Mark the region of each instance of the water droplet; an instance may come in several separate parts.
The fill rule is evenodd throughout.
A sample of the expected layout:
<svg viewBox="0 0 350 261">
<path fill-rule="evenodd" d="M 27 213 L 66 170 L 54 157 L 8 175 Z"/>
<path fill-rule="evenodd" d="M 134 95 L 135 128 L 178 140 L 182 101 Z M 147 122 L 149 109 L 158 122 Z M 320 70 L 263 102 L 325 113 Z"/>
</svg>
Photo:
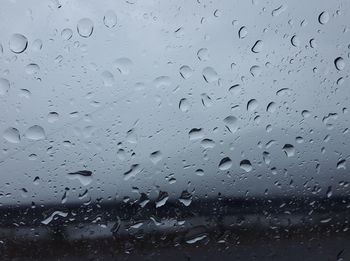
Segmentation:
<svg viewBox="0 0 350 261">
<path fill-rule="evenodd" d="M 70 28 L 66 28 L 61 31 L 61 36 L 64 40 L 68 40 L 72 38 L 73 32 Z"/>
<path fill-rule="evenodd" d="M 275 102 L 270 102 L 267 106 L 267 107 L 266 111 L 272 113 L 273 113 L 277 110 L 277 106 Z"/>
<path fill-rule="evenodd" d="M 346 169 L 346 160 L 344 159 L 342 159 L 338 161 L 337 164 L 337 169 Z"/>
<path fill-rule="evenodd" d="M 56 216 L 67 217 L 68 215 L 68 213 L 60 211 L 54 211 L 52 214 L 40 222 L 43 223 L 41 224 L 48 225 L 55 217 Z"/>
<path fill-rule="evenodd" d="M 33 51 L 37 51 L 36 52 L 41 50 L 43 45 L 42 41 L 40 39 L 36 39 L 32 44 L 31 50 L 32 49 Z"/>
<path fill-rule="evenodd" d="M 179 109 L 183 112 L 187 112 L 189 110 L 190 106 L 190 105 L 187 99 L 186 98 L 182 98 L 179 103 Z"/>
<path fill-rule="evenodd" d="M 285 144 L 283 148 L 282 149 L 285 153 L 288 156 L 286 157 L 291 157 L 295 155 L 295 149 L 293 145 L 289 144 Z"/>
<path fill-rule="evenodd" d="M 217 81 L 218 81 L 219 78 L 217 72 L 211 67 L 205 67 L 202 72 L 203 77 L 207 83 L 211 83 Z"/>
<path fill-rule="evenodd" d="M 104 86 L 108 87 L 113 86 L 113 85 L 115 81 L 114 77 L 112 73 L 108 71 L 104 71 L 104 73 L 103 71 L 101 75 L 103 82 Z"/>
<path fill-rule="evenodd" d="M 252 166 L 249 160 L 245 159 L 244 161 L 243 159 L 240 163 L 240 168 L 247 172 L 250 172 L 252 170 Z"/>
<path fill-rule="evenodd" d="M 323 25 L 327 23 L 328 22 L 330 17 L 328 12 L 325 11 L 321 13 L 318 18 L 319 23 Z"/>
<path fill-rule="evenodd" d="M 235 133 L 237 131 L 238 127 L 238 119 L 234 116 L 230 115 L 223 119 L 223 121 L 228 130 L 232 133 Z"/>
<path fill-rule="evenodd" d="M 201 95 L 201 100 L 204 107 L 211 107 L 213 102 L 212 103 L 212 99 L 205 93 L 204 93 L 202 94 Z"/>
<path fill-rule="evenodd" d="M 292 36 L 291 40 L 291 44 L 295 47 L 296 47 L 300 46 L 300 42 L 299 38 L 295 35 L 293 36 Z"/>
<path fill-rule="evenodd" d="M 27 89 L 20 89 L 19 92 L 19 96 L 22 97 L 29 99 L 31 95 L 31 92 Z"/>
<path fill-rule="evenodd" d="M 252 52 L 254 53 L 258 53 L 262 51 L 263 47 L 263 41 L 259 40 L 257 41 L 256 42 L 251 49 Z"/>
<path fill-rule="evenodd" d="M 127 180 L 131 178 L 132 177 L 134 177 L 143 171 L 143 170 L 139 164 L 133 164 L 130 168 L 129 170 L 124 173 L 124 180 Z"/>
<path fill-rule="evenodd" d="M 239 38 L 242 39 L 243 39 L 247 36 L 248 32 L 246 27 L 244 26 L 243 26 L 239 29 L 238 34 Z"/>
<path fill-rule="evenodd" d="M 250 72 L 253 77 L 256 77 L 260 75 L 261 73 L 261 68 L 259 66 L 255 65 L 250 68 Z"/>
<path fill-rule="evenodd" d="M 48 121 L 49 123 L 53 123 L 57 121 L 59 118 L 59 114 L 56 112 L 49 112 L 48 117 Z"/>
<path fill-rule="evenodd" d="M 37 64 L 31 63 L 29 64 L 25 67 L 25 71 L 28 75 L 32 75 L 36 74 L 40 71 L 40 67 Z"/>
<path fill-rule="evenodd" d="M 169 197 L 168 193 L 164 191 L 160 191 L 158 197 L 156 201 L 156 208 L 158 208 L 164 205 L 165 205 L 165 204 Z"/>
<path fill-rule="evenodd" d="M 214 148 L 215 146 L 215 142 L 213 140 L 209 139 L 203 139 L 201 142 L 201 146 L 206 149 L 210 148 Z"/>
<path fill-rule="evenodd" d="M 190 192 L 189 194 L 189 192 L 185 190 L 185 191 L 182 192 L 180 197 L 179 200 L 182 204 L 186 206 L 186 207 L 190 205 L 192 201 L 192 196 Z"/>
<path fill-rule="evenodd" d="M 207 48 L 202 48 L 198 50 L 197 55 L 198 59 L 201 61 L 208 61 L 209 59 L 209 52 Z"/>
<path fill-rule="evenodd" d="M 269 165 L 271 161 L 271 158 L 269 153 L 265 151 L 263 153 L 263 159 L 266 165 Z"/>
<path fill-rule="evenodd" d="M 3 133 L 3 138 L 7 141 L 11 143 L 19 143 L 20 141 L 20 135 L 19 130 L 13 127 L 9 127 L 11 128 L 7 128 Z"/>
<path fill-rule="evenodd" d="M 41 140 L 46 138 L 46 135 L 44 130 L 41 126 L 37 125 L 33 125 L 26 130 L 25 135 L 26 138 L 32 140 Z"/>
<path fill-rule="evenodd" d="M 151 162 L 155 165 L 162 160 L 162 153 L 159 151 L 155 151 L 150 154 L 150 158 Z"/>
<path fill-rule="evenodd" d="M 181 66 L 179 71 L 181 76 L 183 77 L 181 78 L 187 79 L 191 77 L 193 73 L 193 72 L 192 68 L 186 65 L 182 66 Z"/>
<path fill-rule="evenodd" d="M 247 110 L 251 112 L 255 111 L 258 106 L 258 103 L 256 99 L 252 99 L 248 101 L 247 106 Z"/>
<path fill-rule="evenodd" d="M 116 26 L 117 22 L 117 16 L 113 10 L 108 10 L 105 14 L 103 18 L 103 21 L 104 25 L 108 28 L 112 28 Z"/>
<path fill-rule="evenodd" d="M 83 18 L 78 21 L 77 27 L 77 31 L 80 36 L 86 38 L 90 37 L 92 35 L 94 28 L 93 22 L 88 18 Z"/>
<path fill-rule="evenodd" d="M 120 57 L 122 58 L 119 58 L 114 61 L 114 65 L 119 72 L 124 75 L 128 75 L 131 71 L 133 65 L 132 61 L 128 58 L 124 57 Z"/>
<path fill-rule="evenodd" d="M 24 35 L 20 34 L 13 34 L 10 39 L 9 44 L 10 50 L 15 53 L 21 53 L 25 51 L 27 47 L 28 43 L 28 41 L 26 37 Z"/>
<path fill-rule="evenodd" d="M 327 199 L 328 198 L 330 198 L 331 197 L 333 193 L 332 192 L 332 186 L 328 186 L 328 188 L 326 192 Z"/>
<path fill-rule="evenodd" d="M 345 62 L 343 58 L 341 57 L 337 57 L 334 61 L 335 66 L 337 70 L 341 71 L 342 70 L 345 68 Z"/>
<path fill-rule="evenodd" d="M 220 162 L 218 166 L 219 169 L 224 171 L 230 169 L 232 166 L 232 160 L 228 157 L 224 157 L 226 158 L 223 158 Z"/>
<path fill-rule="evenodd" d="M 287 9 L 287 6 L 283 5 L 280 6 L 276 8 L 271 12 L 272 16 L 277 16 L 281 14 L 281 13 Z"/>
<path fill-rule="evenodd" d="M 196 175 L 200 176 L 204 176 L 204 170 L 202 169 L 197 169 L 195 172 Z"/>
<path fill-rule="evenodd" d="M 10 83 L 7 79 L 3 78 L 0 78 L 0 95 L 5 95 L 8 91 L 10 87 Z"/>
<path fill-rule="evenodd" d="M 85 186 L 89 185 L 92 181 L 92 172 L 88 170 L 79 170 L 81 171 L 72 172 L 67 174 L 67 176 L 70 180 L 74 180 L 76 179 L 84 186 Z"/>
<path fill-rule="evenodd" d="M 202 139 L 204 136 L 204 130 L 203 132 L 202 128 L 194 128 L 190 130 L 189 133 L 189 139 L 192 140 Z"/>
</svg>

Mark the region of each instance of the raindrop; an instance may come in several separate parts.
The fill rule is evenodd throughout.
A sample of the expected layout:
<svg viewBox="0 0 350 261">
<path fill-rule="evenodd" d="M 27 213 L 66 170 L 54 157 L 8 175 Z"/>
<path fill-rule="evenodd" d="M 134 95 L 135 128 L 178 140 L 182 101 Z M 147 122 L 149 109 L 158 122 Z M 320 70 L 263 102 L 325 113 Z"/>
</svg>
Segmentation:
<svg viewBox="0 0 350 261">
<path fill-rule="evenodd" d="M 330 198 L 331 197 L 333 193 L 332 190 L 332 186 L 329 186 L 326 192 L 327 199 L 328 198 Z"/>
<path fill-rule="evenodd" d="M 190 205 L 192 201 L 192 196 L 190 192 L 189 194 L 189 192 L 185 190 L 185 191 L 182 192 L 180 197 L 179 200 L 182 204 L 186 206 L 186 207 Z"/>
<path fill-rule="evenodd" d="M 48 116 L 46 117 L 48 117 L 48 121 L 49 123 L 53 123 L 57 121 L 59 118 L 59 114 L 56 112 L 49 112 Z"/>
<path fill-rule="evenodd" d="M 79 171 L 68 173 L 67 177 L 71 180 L 75 180 L 76 179 L 84 186 L 85 186 L 89 185 L 92 181 L 92 172 L 88 170 L 81 170 Z"/>
<path fill-rule="evenodd" d="M 167 201 L 169 197 L 168 193 L 164 191 L 160 191 L 158 197 L 156 201 L 156 208 L 162 207 Z"/>
<path fill-rule="evenodd" d="M 247 106 L 247 110 L 251 112 L 255 111 L 258 106 L 258 103 L 256 99 L 252 99 L 248 101 Z"/>
<path fill-rule="evenodd" d="M 270 102 L 267 106 L 267 107 L 266 111 L 272 113 L 273 113 L 277 110 L 277 106 L 275 102 Z"/>
<path fill-rule="evenodd" d="M 210 148 L 214 148 L 215 146 L 215 142 L 213 140 L 209 139 L 203 139 L 201 142 L 201 146 L 206 149 Z"/>
<path fill-rule="evenodd" d="M 337 70 L 341 71 L 342 70 L 345 68 L 345 62 L 343 58 L 341 57 L 337 57 L 334 61 L 335 66 Z"/>
<path fill-rule="evenodd" d="M 194 128 L 190 130 L 189 133 L 189 139 L 192 140 L 202 139 L 204 136 L 204 132 L 202 128 Z"/>
<path fill-rule="evenodd" d="M 24 134 L 27 139 L 34 140 L 41 140 L 46 138 L 46 135 L 44 130 L 41 126 L 37 125 L 33 125 L 26 130 L 25 134 Z"/>
<path fill-rule="evenodd" d="M 31 50 L 32 49 L 34 51 L 40 51 L 42 48 L 43 44 L 41 40 L 40 39 L 36 39 L 32 44 Z"/>
<path fill-rule="evenodd" d="M 10 50 L 15 53 L 21 53 L 26 50 L 28 44 L 28 40 L 27 39 L 24 35 L 20 34 L 13 34 L 10 39 L 9 44 Z"/>
<path fill-rule="evenodd" d="M 191 77 L 193 73 L 193 72 L 192 68 L 186 65 L 182 66 L 181 66 L 179 71 L 181 76 L 183 77 L 181 78 L 187 79 Z"/>
<path fill-rule="evenodd" d="M 128 75 L 131 71 L 131 69 L 133 65 L 132 61 L 128 58 L 124 57 L 120 57 L 122 58 L 119 58 L 114 61 L 114 65 L 119 72 L 124 75 Z"/>
<path fill-rule="evenodd" d="M 11 128 L 7 128 L 3 133 L 3 138 L 7 141 L 11 143 L 19 143 L 20 141 L 20 135 L 19 130 L 13 127 L 9 127 Z"/>
<path fill-rule="evenodd" d="M 269 153 L 265 151 L 263 153 L 263 159 L 266 165 L 269 165 L 271 161 L 271 158 Z"/>
<path fill-rule="evenodd" d="M 68 40 L 72 38 L 73 32 L 70 28 L 66 28 L 61 31 L 61 36 L 64 40 Z"/>
<path fill-rule="evenodd" d="M 108 28 L 112 28 L 116 26 L 117 22 L 117 16 L 113 10 L 108 10 L 105 14 L 103 18 L 103 21 L 104 25 Z"/>
<path fill-rule="evenodd" d="M 202 94 L 201 95 L 201 100 L 204 107 L 211 107 L 213 102 L 212 103 L 212 99 L 205 93 L 204 93 Z"/>
<path fill-rule="evenodd" d="M 103 71 L 101 75 L 103 82 L 104 86 L 109 87 L 113 85 L 115 81 L 114 77 L 112 73 L 108 71 L 104 71 L 104 73 Z"/>
<path fill-rule="evenodd" d="M 179 103 L 179 109 L 183 112 L 187 112 L 189 109 L 190 105 L 187 99 L 186 98 L 182 98 Z"/>
<path fill-rule="evenodd" d="M 321 13 L 318 18 L 319 23 L 323 25 L 327 23 L 328 22 L 330 17 L 329 18 L 329 13 L 325 11 Z"/>
<path fill-rule="evenodd" d="M 295 47 L 296 47 L 300 46 L 300 42 L 299 38 L 295 35 L 293 36 L 292 36 L 291 40 L 291 44 Z"/>
<path fill-rule="evenodd" d="M 252 170 L 252 166 L 249 160 L 245 159 L 246 160 L 242 160 L 240 163 L 240 168 L 246 171 L 246 172 L 250 172 Z"/>
<path fill-rule="evenodd" d="M 207 48 L 202 48 L 198 50 L 197 55 L 197 56 L 200 61 L 208 61 L 209 59 L 209 53 Z"/>
<path fill-rule="evenodd" d="M 222 159 L 219 164 L 218 167 L 221 170 L 227 170 L 232 167 L 232 160 L 228 157 L 226 157 Z"/>
<path fill-rule="evenodd" d="M 90 37 L 93 32 L 94 28 L 93 22 L 88 18 L 83 18 L 78 21 L 77 27 L 77 31 L 80 36 L 86 38 Z"/>
<path fill-rule="evenodd" d="M 8 91 L 10 87 L 10 83 L 7 79 L 3 78 L 0 78 L 0 95 L 5 95 Z"/>
<path fill-rule="evenodd" d="M 67 217 L 68 215 L 68 213 L 60 211 L 54 211 L 52 214 L 45 219 L 41 221 L 42 224 L 47 225 L 56 217 L 54 216 Z"/>
<path fill-rule="evenodd" d="M 239 38 L 242 39 L 243 39 L 247 36 L 248 32 L 245 26 L 243 26 L 239 29 L 238 34 Z"/>
<path fill-rule="evenodd" d="M 155 151 L 150 154 L 150 158 L 151 162 L 155 165 L 162 160 L 162 153 L 159 151 Z"/>
<path fill-rule="evenodd" d="M 232 133 L 235 133 L 237 131 L 238 127 L 238 119 L 234 116 L 230 115 L 223 119 L 223 121 L 228 130 Z"/>
<path fill-rule="evenodd" d="M 211 67 L 205 67 L 202 72 L 203 77 L 207 83 L 211 83 L 217 81 L 218 81 L 219 78 L 217 72 Z"/>
<path fill-rule="evenodd" d="M 258 53 L 262 51 L 263 47 L 263 41 L 259 40 L 258 41 L 257 40 L 251 49 L 252 52 L 254 53 Z"/>
<path fill-rule="evenodd" d="M 293 145 L 289 144 L 285 144 L 283 148 L 282 149 L 285 153 L 288 156 L 286 157 L 291 157 L 295 155 L 295 149 Z"/>
<path fill-rule="evenodd" d="M 124 180 L 127 180 L 131 178 L 132 177 L 134 177 L 143 171 L 143 170 L 139 164 L 133 164 L 128 171 L 124 173 Z"/>
<path fill-rule="evenodd" d="M 346 169 L 346 160 L 344 159 L 342 159 L 338 161 L 337 164 L 337 169 Z"/>
<path fill-rule="evenodd" d="M 284 5 L 282 5 L 278 7 L 273 10 L 271 14 L 273 15 L 271 16 L 277 16 L 281 14 L 281 13 L 287 9 L 288 8 Z"/>
<path fill-rule="evenodd" d="M 261 68 L 259 66 L 255 65 L 250 68 L 250 72 L 253 77 L 256 77 L 260 75 L 261 73 Z"/>
<path fill-rule="evenodd" d="M 40 67 L 37 64 L 31 63 L 29 64 L 25 67 L 25 71 L 28 75 L 32 75 L 36 74 L 40 71 Z"/>
</svg>

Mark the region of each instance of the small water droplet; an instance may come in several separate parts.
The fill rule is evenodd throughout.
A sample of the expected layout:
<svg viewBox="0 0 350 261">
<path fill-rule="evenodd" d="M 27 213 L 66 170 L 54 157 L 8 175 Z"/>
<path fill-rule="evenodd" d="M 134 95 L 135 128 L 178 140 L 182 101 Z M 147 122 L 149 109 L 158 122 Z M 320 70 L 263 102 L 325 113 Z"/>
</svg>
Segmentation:
<svg viewBox="0 0 350 261">
<path fill-rule="evenodd" d="M 156 201 L 156 208 L 162 207 L 167 201 L 169 197 L 168 193 L 164 191 L 160 191 L 158 197 Z"/>
<path fill-rule="evenodd" d="M 224 171 L 230 169 L 232 166 L 232 160 L 228 157 L 224 157 L 226 158 L 223 158 L 220 162 L 218 166 L 219 169 Z"/>
<path fill-rule="evenodd" d="M 59 118 L 59 114 L 56 112 L 49 112 L 48 117 L 48 121 L 49 123 L 53 123 L 57 121 Z"/>
<path fill-rule="evenodd" d="M 150 154 L 150 158 L 151 162 L 155 165 L 162 160 L 162 153 L 159 151 L 155 151 Z"/>
<path fill-rule="evenodd" d="M 194 128 L 190 130 L 189 133 L 189 139 L 192 140 L 202 139 L 204 136 L 204 132 L 202 128 Z"/>
<path fill-rule="evenodd" d="M 114 77 L 112 73 L 108 71 L 103 71 L 101 75 L 104 86 L 108 87 L 113 86 L 113 85 L 115 81 Z"/>
<path fill-rule="evenodd" d="M 252 99 L 248 101 L 247 106 L 247 110 L 251 112 L 255 111 L 258 106 L 258 101 L 256 99 Z"/>
<path fill-rule="evenodd" d="M 272 113 L 273 113 L 277 110 L 277 106 L 275 102 L 270 102 L 267 106 L 267 107 L 266 111 Z"/>
<path fill-rule="evenodd" d="M 24 52 L 26 49 L 28 44 L 28 40 L 27 39 L 24 35 L 16 33 L 12 35 L 9 42 L 9 46 L 11 51 L 17 54 Z"/>
<path fill-rule="evenodd" d="M 340 159 L 337 163 L 337 169 L 346 169 L 346 160 L 344 159 Z"/>
<path fill-rule="evenodd" d="M 19 143 L 20 141 L 20 134 L 18 129 L 13 127 L 8 127 L 3 133 L 3 138 L 7 141 L 11 143 Z"/>
<path fill-rule="evenodd" d="M 131 71 L 133 64 L 133 63 L 130 59 L 125 57 L 120 57 L 122 58 L 119 58 L 114 61 L 114 65 L 119 72 L 124 75 L 128 75 Z"/>
<path fill-rule="evenodd" d="M 77 26 L 77 31 L 80 36 L 84 38 L 87 38 L 91 36 L 93 32 L 94 28 L 93 22 L 88 18 L 83 18 L 79 20 Z"/>
<path fill-rule="evenodd" d="M 235 133 L 237 131 L 238 127 L 238 119 L 234 116 L 230 115 L 223 119 L 223 121 L 224 123 L 227 128 L 231 133 Z"/>
<path fill-rule="evenodd" d="M 295 47 L 296 47 L 300 46 L 300 42 L 299 38 L 295 35 L 294 34 L 291 38 L 291 44 Z"/>
<path fill-rule="evenodd" d="M 117 16 L 113 10 L 108 10 L 105 14 L 103 18 L 103 21 L 104 25 L 108 28 L 112 28 L 116 26 L 117 22 Z"/>
<path fill-rule="evenodd" d="M 131 178 L 132 177 L 134 177 L 143 171 L 143 170 L 139 164 L 133 164 L 130 168 L 129 170 L 124 173 L 124 180 L 127 180 Z"/>
<path fill-rule="evenodd" d="M 259 66 L 255 65 L 250 68 L 250 72 L 253 77 L 257 77 L 261 75 L 261 68 Z"/>
<path fill-rule="evenodd" d="M 186 207 L 190 205 L 192 201 L 192 196 L 190 192 L 189 194 L 189 192 L 185 190 L 185 191 L 182 192 L 180 197 L 179 200 L 182 204 L 186 206 Z"/>
<path fill-rule="evenodd" d="M 40 69 L 39 65 L 32 63 L 28 64 L 25 68 L 25 72 L 29 75 L 32 75 L 37 74 L 40 70 Z"/>
</svg>

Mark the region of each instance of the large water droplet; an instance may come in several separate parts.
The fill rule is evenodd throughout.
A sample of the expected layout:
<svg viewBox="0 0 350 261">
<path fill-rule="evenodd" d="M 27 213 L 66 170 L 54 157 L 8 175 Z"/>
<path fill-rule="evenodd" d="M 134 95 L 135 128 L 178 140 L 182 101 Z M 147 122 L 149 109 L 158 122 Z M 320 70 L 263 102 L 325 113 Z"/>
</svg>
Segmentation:
<svg viewBox="0 0 350 261">
<path fill-rule="evenodd" d="M 25 135 L 26 138 L 32 140 L 41 140 L 46 138 L 46 135 L 44 130 L 41 126 L 37 125 L 33 125 L 26 130 Z"/>
<path fill-rule="evenodd" d="M 7 79 L 3 78 L 0 78 L 0 95 L 5 95 L 8 91 L 10 87 L 10 83 Z"/>
<path fill-rule="evenodd" d="M 189 133 L 189 139 L 192 140 L 202 139 L 204 136 L 204 130 L 203 132 L 202 128 L 194 128 L 190 130 Z"/>
<path fill-rule="evenodd" d="M 252 170 L 252 166 L 249 160 L 245 159 L 246 160 L 242 160 L 240 163 L 240 168 L 246 171 L 246 172 L 250 172 Z"/>
<path fill-rule="evenodd" d="M 93 32 L 94 28 L 93 22 L 88 18 L 83 18 L 78 21 L 77 28 L 78 34 L 82 37 L 86 38 L 90 37 Z"/>
<path fill-rule="evenodd" d="M 330 17 L 328 12 L 326 11 L 323 12 L 319 15 L 318 20 L 320 24 L 326 24 L 329 20 Z"/>
<path fill-rule="evenodd" d="M 256 99 L 252 99 L 248 101 L 247 106 L 247 110 L 251 112 L 255 111 L 258 106 L 258 101 Z"/>
<path fill-rule="evenodd" d="M 342 70 L 345 68 L 345 62 L 343 58 L 341 57 L 337 57 L 334 61 L 335 66 L 337 70 L 341 71 Z"/>
<path fill-rule="evenodd" d="M 158 208 L 164 205 L 165 205 L 165 204 L 169 197 L 168 193 L 164 191 L 160 191 L 158 197 L 156 201 L 156 208 Z"/>
<path fill-rule="evenodd" d="M 186 206 L 186 207 L 190 205 L 192 201 L 192 194 L 185 190 L 185 191 L 182 192 L 180 197 L 179 200 L 182 204 Z"/>
<path fill-rule="evenodd" d="M 190 106 L 190 105 L 187 99 L 186 98 L 182 98 L 179 103 L 179 109 L 183 112 L 187 112 L 189 110 Z"/>
<path fill-rule="evenodd" d="M 113 10 L 108 10 L 105 14 L 103 18 L 103 21 L 104 25 L 108 28 L 112 28 L 116 26 L 117 22 L 117 16 Z"/>
<path fill-rule="evenodd" d="M 27 39 L 24 35 L 20 34 L 13 34 L 10 39 L 9 44 L 10 50 L 15 53 L 21 53 L 26 50 L 28 44 L 28 40 Z"/>
<path fill-rule="evenodd" d="M 202 72 L 203 77 L 207 83 L 211 83 L 217 81 L 218 81 L 219 78 L 217 72 L 211 67 L 205 67 Z"/>
<path fill-rule="evenodd" d="M 7 128 L 3 133 L 3 138 L 7 141 L 11 143 L 19 143 L 20 141 L 20 135 L 19 130 L 13 127 L 9 127 L 11 128 Z"/>
<path fill-rule="evenodd" d="M 79 171 L 68 173 L 68 175 L 67 177 L 71 180 L 75 180 L 75 179 L 79 181 L 83 186 L 85 186 L 89 185 L 92 181 L 92 172 L 88 170 L 81 170 Z"/>
<path fill-rule="evenodd" d="M 227 170 L 232 167 L 232 160 L 228 157 L 226 157 L 222 159 L 219 164 L 218 167 L 221 170 Z"/>
<path fill-rule="evenodd" d="M 133 164 L 130 168 L 129 170 L 124 173 L 124 180 L 127 180 L 131 178 L 132 177 L 134 177 L 143 171 L 143 170 L 139 164 Z"/>
</svg>

